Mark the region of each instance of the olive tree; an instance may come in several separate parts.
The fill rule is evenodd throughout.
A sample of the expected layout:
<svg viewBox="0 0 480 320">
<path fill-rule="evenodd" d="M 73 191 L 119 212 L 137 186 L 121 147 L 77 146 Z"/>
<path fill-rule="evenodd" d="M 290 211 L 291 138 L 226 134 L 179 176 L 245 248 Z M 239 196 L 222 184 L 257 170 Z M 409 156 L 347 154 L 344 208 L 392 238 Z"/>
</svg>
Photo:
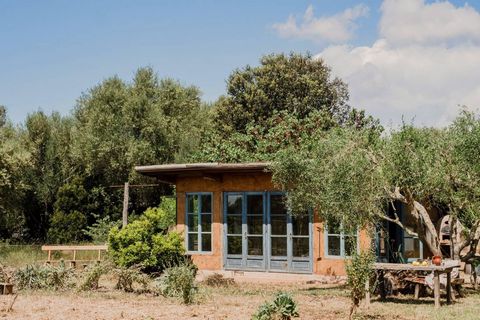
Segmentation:
<svg viewBox="0 0 480 320">
<path fill-rule="evenodd" d="M 478 147 L 480 140 L 480 121 L 471 114 L 460 115 L 452 126 L 443 129 L 418 128 L 406 123 L 399 129 L 384 137 L 369 129 L 340 128 L 316 132 L 302 145 L 290 147 L 278 152 L 272 165 L 274 183 L 288 192 L 288 205 L 297 211 L 316 207 L 321 218 L 327 221 L 331 219 L 340 220 L 345 227 L 356 228 L 373 224 L 382 219 L 397 225 L 410 235 L 418 237 L 434 255 L 441 255 L 439 235 L 429 212 L 429 208 L 440 208 L 467 228 L 463 231 L 463 241 L 452 244 L 457 258 L 467 262 L 475 254 L 478 241 L 480 219 L 479 192 Z M 394 209 L 393 216 L 384 209 L 388 203 L 404 203 L 406 219 L 412 222 L 407 226 Z M 460 254 L 466 247 L 470 247 L 468 254 Z"/>
</svg>

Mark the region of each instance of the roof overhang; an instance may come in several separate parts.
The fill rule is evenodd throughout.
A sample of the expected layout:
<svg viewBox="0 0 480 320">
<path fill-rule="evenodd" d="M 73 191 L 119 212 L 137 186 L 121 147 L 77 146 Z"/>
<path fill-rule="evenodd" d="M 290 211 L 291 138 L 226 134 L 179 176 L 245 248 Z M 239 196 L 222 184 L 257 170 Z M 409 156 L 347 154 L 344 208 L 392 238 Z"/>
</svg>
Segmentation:
<svg viewBox="0 0 480 320">
<path fill-rule="evenodd" d="M 270 164 L 269 162 L 251 162 L 249 163 L 202 163 L 180 164 L 168 164 L 158 165 L 138 166 L 134 167 L 137 172 L 143 175 L 154 177 L 162 181 L 170 183 L 174 183 L 177 177 L 202 176 L 208 179 L 216 180 L 218 176 L 224 173 L 245 173 L 266 172 Z"/>
</svg>

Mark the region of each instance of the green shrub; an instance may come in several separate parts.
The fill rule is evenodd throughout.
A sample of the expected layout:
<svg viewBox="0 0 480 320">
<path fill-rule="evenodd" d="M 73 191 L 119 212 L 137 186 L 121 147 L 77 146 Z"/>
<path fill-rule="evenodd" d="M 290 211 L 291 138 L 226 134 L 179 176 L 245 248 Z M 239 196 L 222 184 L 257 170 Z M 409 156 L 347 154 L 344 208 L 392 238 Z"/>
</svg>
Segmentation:
<svg viewBox="0 0 480 320">
<path fill-rule="evenodd" d="M 113 271 L 116 276 L 117 276 L 117 280 L 116 289 L 125 291 L 126 292 L 134 292 L 134 284 L 136 283 L 142 286 L 142 288 L 145 292 L 149 282 L 149 279 L 147 275 L 143 273 L 139 270 L 135 268 L 115 268 Z"/>
<path fill-rule="evenodd" d="M 274 298 L 273 302 L 266 302 L 259 307 L 257 311 L 252 318 L 254 320 L 269 320 L 278 319 L 287 320 L 299 316 L 297 304 L 293 299 L 290 294 L 283 292 L 278 292 Z"/>
<path fill-rule="evenodd" d="M 19 289 L 48 289 L 59 290 L 69 288 L 74 286 L 75 273 L 73 269 L 66 267 L 62 262 L 58 267 L 48 265 L 44 266 L 32 265 L 28 265 L 23 268 L 17 269 L 14 275 L 14 281 Z"/>
<path fill-rule="evenodd" d="M 97 221 L 90 226 L 87 226 L 85 230 L 83 230 L 84 235 L 90 238 L 94 244 L 103 244 L 107 243 L 109 233 L 112 228 L 120 226 L 120 221 L 112 221 L 108 215 L 102 218 L 99 218 L 99 215 L 93 214 Z"/>
<path fill-rule="evenodd" d="M 49 242 L 54 243 L 68 243 L 77 242 L 83 239 L 84 235 L 82 231 L 87 225 L 87 221 L 86 216 L 82 213 L 78 211 L 72 211 L 68 213 L 61 211 L 56 211 L 52 216 L 50 220 L 50 227 L 47 235 Z"/>
<path fill-rule="evenodd" d="M 347 279 L 347 283 L 350 288 L 351 292 L 352 306 L 350 312 L 350 317 L 352 316 L 359 304 L 361 300 L 365 295 L 365 285 L 367 281 L 369 281 L 373 271 L 373 264 L 375 261 L 375 254 L 371 251 L 364 251 L 359 254 L 355 253 L 350 261 L 346 266 Z"/>
<path fill-rule="evenodd" d="M 98 289 L 101 276 L 107 273 L 111 270 L 111 266 L 107 263 L 96 263 L 88 266 L 86 270 L 83 273 L 83 277 L 81 282 L 79 285 L 79 290 L 87 291 L 88 290 L 94 290 Z"/>
<path fill-rule="evenodd" d="M 161 208 L 152 208 L 145 211 L 145 213 L 121 230 L 117 226 L 111 230 L 109 236 L 109 252 L 114 262 L 119 266 L 124 267 L 141 266 L 143 271 L 152 272 L 157 272 L 161 271 L 167 266 L 177 265 L 185 252 L 182 238 L 180 234 L 176 232 L 167 232 L 172 222 L 167 213 Z"/>
<path fill-rule="evenodd" d="M 156 287 L 159 294 L 170 297 L 182 297 L 184 304 L 189 304 L 193 302 L 193 298 L 197 290 L 195 283 L 195 279 L 196 269 L 189 264 L 182 264 L 182 265 L 166 269 L 164 273 L 161 277 L 156 280 Z"/>
</svg>

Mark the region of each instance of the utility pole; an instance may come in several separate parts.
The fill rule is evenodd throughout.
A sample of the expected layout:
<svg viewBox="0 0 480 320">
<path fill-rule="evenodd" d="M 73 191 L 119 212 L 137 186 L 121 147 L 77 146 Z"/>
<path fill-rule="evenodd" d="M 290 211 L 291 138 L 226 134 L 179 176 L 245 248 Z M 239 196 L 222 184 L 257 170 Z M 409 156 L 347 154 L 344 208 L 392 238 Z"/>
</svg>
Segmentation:
<svg viewBox="0 0 480 320">
<path fill-rule="evenodd" d="M 128 223 L 128 211 L 129 193 L 129 183 L 127 182 L 125 182 L 124 187 L 124 196 L 123 203 L 122 222 L 122 228 L 124 228 Z"/>
</svg>

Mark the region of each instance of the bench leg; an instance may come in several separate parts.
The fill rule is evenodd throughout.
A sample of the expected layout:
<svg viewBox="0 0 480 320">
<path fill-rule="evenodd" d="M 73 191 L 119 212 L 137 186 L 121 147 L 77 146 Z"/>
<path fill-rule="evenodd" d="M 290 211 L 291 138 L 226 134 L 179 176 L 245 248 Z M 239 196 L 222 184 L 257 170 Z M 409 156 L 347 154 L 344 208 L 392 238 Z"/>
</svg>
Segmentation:
<svg viewBox="0 0 480 320">
<path fill-rule="evenodd" d="M 416 283 L 418 284 L 415 284 L 414 298 L 417 299 L 419 299 L 420 288 L 420 284 Z"/>
<path fill-rule="evenodd" d="M 440 272 L 436 271 L 434 273 L 434 294 L 435 304 L 435 308 L 439 308 L 440 306 L 440 284 L 439 273 Z"/>
<path fill-rule="evenodd" d="M 369 281 L 370 281 L 368 278 L 365 284 L 365 295 L 366 307 L 368 308 L 370 305 L 370 301 L 371 299 L 370 294 Z"/>
</svg>

